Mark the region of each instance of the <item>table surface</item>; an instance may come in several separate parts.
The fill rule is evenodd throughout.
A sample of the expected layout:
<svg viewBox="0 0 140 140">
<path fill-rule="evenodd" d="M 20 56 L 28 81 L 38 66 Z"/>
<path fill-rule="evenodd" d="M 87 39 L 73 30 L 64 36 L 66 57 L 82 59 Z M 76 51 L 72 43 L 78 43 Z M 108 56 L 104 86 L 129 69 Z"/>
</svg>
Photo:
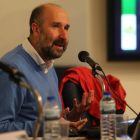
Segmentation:
<svg viewBox="0 0 140 140">
<path fill-rule="evenodd" d="M 80 137 L 70 137 L 66 140 L 100 140 L 100 138 L 94 138 Z M 37 140 L 43 140 L 43 138 L 42 137 L 38 137 Z M 121 140 L 123 138 L 118 138 L 118 136 L 116 140 Z M 129 139 L 125 139 L 128 140 L 133 140 L 131 138 L 127 138 Z M 29 140 L 33 140 L 34 139 L 30 137 Z"/>
</svg>

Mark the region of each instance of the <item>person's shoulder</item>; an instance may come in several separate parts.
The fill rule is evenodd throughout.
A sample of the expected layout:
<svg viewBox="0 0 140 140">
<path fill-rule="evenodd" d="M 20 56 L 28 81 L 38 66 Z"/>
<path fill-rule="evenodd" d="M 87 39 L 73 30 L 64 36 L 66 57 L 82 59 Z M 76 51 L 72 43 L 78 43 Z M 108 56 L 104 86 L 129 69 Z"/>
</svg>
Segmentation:
<svg viewBox="0 0 140 140">
<path fill-rule="evenodd" d="M 0 58 L 0 62 L 1 61 L 9 65 L 15 65 L 19 63 L 20 63 L 21 58 L 20 60 L 21 55 L 18 54 L 22 51 L 24 51 L 21 44 L 19 45 L 10 51 L 8 52 Z"/>
<path fill-rule="evenodd" d="M 0 60 L 5 61 L 15 56 L 16 56 L 17 53 L 21 50 L 22 50 L 22 45 L 21 44 L 19 45 L 13 49 L 8 52 L 0 58 Z"/>
<path fill-rule="evenodd" d="M 5 54 L 0 58 L 0 60 L 7 62 L 5 61 L 10 60 L 13 58 L 16 58 L 21 55 L 18 54 L 21 52 L 25 52 L 23 48 L 22 49 L 22 44 L 19 45 Z"/>
</svg>

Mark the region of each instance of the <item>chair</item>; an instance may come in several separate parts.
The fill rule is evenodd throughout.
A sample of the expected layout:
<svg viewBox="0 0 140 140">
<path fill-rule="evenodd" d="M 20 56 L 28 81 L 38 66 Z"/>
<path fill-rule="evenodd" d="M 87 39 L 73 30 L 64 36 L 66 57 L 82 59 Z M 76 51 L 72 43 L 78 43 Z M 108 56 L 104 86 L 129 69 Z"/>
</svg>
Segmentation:
<svg viewBox="0 0 140 140">
<path fill-rule="evenodd" d="M 73 107 L 73 99 L 75 98 L 77 99 L 77 103 L 80 104 L 82 99 L 82 95 L 84 92 L 84 91 L 80 85 L 76 85 L 76 84 L 70 81 L 67 81 L 64 85 L 64 87 L 62 93 L 64 103 L 65 107 L 69 107 L 70 109 L 70 111 Z M 81 117 L 81 119 L 87 118 L 88 120 L 88 122 L 84 125 L 83 129 L 84 128 L 92 127 L 92 116 L 87 112 L 85 112 Z M 98 118 L 97 121 L 99 121 Z"/>
<path fill-rule="evenodd" d="M 62 83 L 60 85 L 60 95 L 63 101 L 62 101 L 66 109 L 66 107 L 69 107 L 71 110 L 73 107 L 73 99 L 75 98 L 77 99 L 77 103 L 80 104 L 81 102 L 82 96 L 85 90 L 83 87 L 82 87 L 84 82 L 86 83 L 85 81 L 87 77 L 89 78 L 89 81 L 93 81 L 93 79 L 98 80 L 98 79 L 93 78 L 92 74 L 90 72 L 92 71 L 88 68 L 84 67 L 75 67 L 77 68 L 72 68 L 65 71 L 63 76 Z M 83 128 L 88 128 L 93 126 L 93 119 L 96 123 L 95 127 L 100 125 L 100 119 L 92 115 L 88 112 L 86 112 L 82 115 L 81 119 L 86 118 L 88 119 L 88 121 L 84 126 Z M 116 110 L 117 115 L 118 114 L 123 114 L 125 110 L 125 106 L 124 103 L 121 103 L 122 105 L 123 106 Z M 83 78 L 80 80 L 78 79 L 81 78 L 81 75 L 79 75 L 77 71 L 81 70 L 85 75 L 85 73 L 89 73 L 87 74 L 88 76 L 86 77 L 84 76 L 86 75 L 82 76 L 86 78 Z M 122 94 L 124 94 L 123 99 L 125 98 L 125 90 L 124 92 L 122 88 Z M 97 85 L 98 85 L 101 89 L 100 85 L 99 84 L 101 83 L 97 83 L 97 84 L 95 87 L 96 89 Z M 71 73 L 74 73 L 74 75 L 71 79 Z M 78 82 L 77 83 L 77 79 L 79 80 Z M 79 83 L 82 81 L 83 83 Z M 102 90 L 100 89 L 101 91 L 99 92 L 102 92 Z M 98 93 L 93 93 L 96 94 Z M 80 85 L 82 84 L 82 86 Z M 107 89 L 109 89 L 108 87 Z M 94 88 L 93 90 L 95 90 Z M 107 88 L 107 85 L 106 86 Z"/>
</svg>

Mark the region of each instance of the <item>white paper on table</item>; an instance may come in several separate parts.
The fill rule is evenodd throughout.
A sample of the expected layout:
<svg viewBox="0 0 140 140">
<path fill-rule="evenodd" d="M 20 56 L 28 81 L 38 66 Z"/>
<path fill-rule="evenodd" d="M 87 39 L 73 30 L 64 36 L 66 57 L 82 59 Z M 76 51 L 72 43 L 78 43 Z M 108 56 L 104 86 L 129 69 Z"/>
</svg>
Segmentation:
<svg viewBox="0 0 140 140">
<path fill-rule="evenodd" d="M 27 131 L 21 130 L 20 131 L 16 131 L 1 133 L 0 136 L 0 140 L 23 140 L 21 139 L 25 140 L 28 140 L 29 137 L 28 136 L 26 132 Z"/>
</svg>

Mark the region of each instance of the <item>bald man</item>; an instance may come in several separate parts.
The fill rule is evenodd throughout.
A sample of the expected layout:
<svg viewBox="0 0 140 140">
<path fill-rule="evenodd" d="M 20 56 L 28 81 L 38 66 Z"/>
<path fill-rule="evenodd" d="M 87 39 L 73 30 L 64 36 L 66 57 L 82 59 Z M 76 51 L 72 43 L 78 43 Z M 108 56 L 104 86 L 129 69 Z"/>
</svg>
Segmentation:
<svg viewBox="0 0 140 140">
<path fill-rule="evenodd" d="M 58 91 L 58 80 L 53 65 L 54 59 L 61 57 L 64 52 L 67 48 L 69 40 L 68 32 L 70 25 L 68 16 L 66 12 L 57 5 L 53 4 L 45 4 L 35 8 L 32 12 L 30 19 L 30 36 L 21 44 L 9 52 L 4 55 L 0 60 L 14 67 L 24 74 L 28 79 L 30 83 L 41 95 L 43 100 L 43 105 L 46 101 L 46 97 L 51 96 L 55 96 L 58 103 L 62 111 L 61 100 Z M 32 92 L 26 89 L 15 84 L 9 80 L 8 76 L 9 75 L 0 70 L 0 133 L 5 132 L 25 129 L 29 136 L 33 136 L 32 135 L 35 125 L 37 118 L 37 113 L 35 100 Z M 63 115 L 67 115 L 67 119 L 71 121 L 70 126 L 71 126 L 78 130 L 82 128 L 87 121 L 86 117 L 84 120 L 77 121 L 80 117 L 89 107 L 93 100 L 93 92 L 94 91 L 90 90 L 88 98 L 84 92 L 82 99 L 81 104 L 77 105 L 77 101 L 75 98 L 73 102 L 74 107 L 71 111 L 67 108 L 61 112 L 61 120 L 64 120 Z"/>
</svg>

